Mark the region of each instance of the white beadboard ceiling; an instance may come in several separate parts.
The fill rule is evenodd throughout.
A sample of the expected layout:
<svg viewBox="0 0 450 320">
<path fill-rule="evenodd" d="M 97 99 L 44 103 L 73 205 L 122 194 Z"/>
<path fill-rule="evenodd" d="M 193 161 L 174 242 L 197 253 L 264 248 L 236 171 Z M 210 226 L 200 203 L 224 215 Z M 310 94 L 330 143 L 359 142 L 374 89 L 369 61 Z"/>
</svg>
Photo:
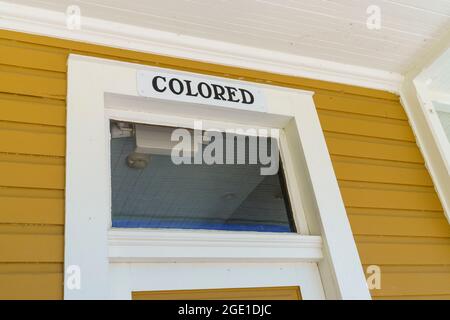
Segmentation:
<svg viewBox="0 0 450 320">
<path fill-rule="evenodd" d="M 185 35 L 221 41 L 275 51 L 404 74 L 436 43 L 441 40 L 450 29 L 450 0 L 444 0 L 91 0 L 87 1 L 67 0 L 15 0 L 9 2 L 61 12 L 65 12 L 68 5 L 78 5 L 81 9 L 82 16 L 106 20 Z M 382 30 L 369 30 L 366 26 L 367 15 L 366 10 L 369 5 L 377 5 L 381 8 Z"/>
</svg>

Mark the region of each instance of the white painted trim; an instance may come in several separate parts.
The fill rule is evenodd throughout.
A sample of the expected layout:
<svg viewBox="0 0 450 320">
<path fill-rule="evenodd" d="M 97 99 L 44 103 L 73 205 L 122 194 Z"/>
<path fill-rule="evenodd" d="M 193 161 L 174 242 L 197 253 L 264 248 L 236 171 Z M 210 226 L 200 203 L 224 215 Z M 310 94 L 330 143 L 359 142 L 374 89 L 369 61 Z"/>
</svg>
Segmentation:
<svg viewBox="0 0 450 320">
<path fill-rule="evenodd" d="M 426 86 L 416 79 L 414 82 L 418 95 L 418 99 L 421 106 L 424 110 L 425 117 L 429 125 L 430 130 L 435 140 L 440 153 L 445 164 L 447 170 L 447 174 L 449 183 L 450 183 L 450 142 L 447 138 L 446 134 L 443 128 L 438 115 L 436 111 L 437 111 L 433 103 L 436 100 L 432 93 L 427 90 Z M 435 98 L 445 98 L 441 95 Z"/>
<path fill-rule="evenodd" d="M 108 232 L 109 254 L 109 261 L 114 262 L 196 262 L 200 261 L 209 262 L 227 261 L 242 262 L 317 262 L 323 258 L 322 251 L 322 240 L 320 236 L 303 236 L 296 234 L 269 234 L 222 232 L 167 230 L 156 229 L 150 230 L 113 229 Z"/>
<path fill-rule="evenodd" d="M 174 290 L 236 288 L 287 286 L 300 286 L 301 293 L 304 300 L 321 300 L 325 299 L 322 288 L 317 285 L 321 280 L 316 263 L 266 263 L 262 262 L 252 263 L 233 262 L 229 263 L 224 262 L 218 263 L 203 263 L 112 263 L 110 272 L 115 280 L 111 287 L 110 294 L 111 299 L 131 300 L 131 292 L 161 290 Z M 161 274 L 170 274 L 170 277 L 161 277 Z M 149 269 L 153 271 L 149 273 Z"/>
<path fill-rule="evenodd" d="M 435 46 L 431 48 L 428 54 L 415 63 L 415 67 L 406 74 L 400 90 L 400 100 L 405 110 L 414 133 L 416 137 L 417 143 L 424 157 L 424 161 L 433 181 L 434 186 L 440 200 L 446 217 L 450 224 L 450 162 L 446 158 L 445 153 L 440 142 L 442 133 L 436 135 L 435 128 L 436 121 L 438 121 L 433 105 L 430 105 L 428 90 L 427 81 L 433 73 L 433 69 L 442 67 L 439 63 L 441 57 L 450 52 L 450 33 L 448 33 L 444 39 Z M 445 99 L 445 95 L 439 94 L 438 99 Z"/>
<path fill-rule="evenodd" d="M 294 220 L 297 230 L 297 232 L 303 235 L 310 235 L 311 233 L 304 208 L 302 199 L 297 195 L 301 193 L 301 188 L 296 177 L 288 173 L 296 172 L 295 168 L 296 164 L 294 163 L 293 158 L 288 146 L 288 139 L 284 130 L 280 130 L 279 144 L 281 161 L 282 161 L 287 190 L 291 204 L 293 215 Z"/>
<path fill-rule="evenodd" d="M 404 108 L 416 138 L 417 143 L 423 155 L 426 166 L 430 173 L 435 188 L 442 205 L 446 218 L 450 224 L 450 178 L 448 168 L 448 164 L 445 159 L 434 133 L 432 122 L 430 118 L 429 109 L 423 103 L 419 97 L 418 90 L 414 83 L 413 78 L 408 77 L 402 86 L 401 91 L 401 102 Z"/>
<path fill-rule="evenodd" d="M 65 257 L 65 267 L 76 264 L 82 269 L 82 290 L 70 290 L 65 286 L 65 299 L 109 298 L 110 294 L 111 275 L 108 248 L 108 232 L 110 227 L 109 168 L 108 146 L 104 146 L 108 133 L 105 101 L 109 93 L 130 100 L 129 106 L 120 106 L 126 109 L 139 107 L 137 101 L 144 99 L 148 119 L 155 113 L 160 118 L 172 108 L 173 115 L 187 114 L 192 118 L 201 116 L 209 121 L 227 121 L 255 125 L 274 126 L 285 130 L 290 156 L 296 164 L 292 177 L 296 179 L 300 190 L 294 190 L 301 199 L 311 235 L 322 235 L 324 256 L 318 264 L 327 297 L 337 299 L 371 299 L 343 203 L 312 96 L 301 91 L 265 85 L 260 86 L 267 100 L 268 111 L 257 113 L 242 110 L 219 112 L 211 107 L 184 103 L 164 105 L 159 102 L 139 97 L 136 84 L 136 71 L 144 69 L 158 69 L 141 65 L 75 55 L 70 55 L 68 63 L 66 191 Z"/>
<path fill-rule="evenodd" d="M 117 23 L 83 16 L 81 30 L 70 30 L 66 28 L 66 17 L 64 12 L 58 12 L 0 1 L 0 28 L 11 30 L 108 46 L 187 59 L 268 72 L 346 84 L 388 91 L 398 93 L 403 78 L 400 74 L 381 70 L 308 57 L 289 54 L 200 38 L 180 35 L 172 33 Z"/>
<path fill-rule="evenodd" d="M 295 110 L 302 110 L 301 114 L 296 114 L 294 119 L 296 128 L 301 141 L 302 151 L 307 168 L 318 214 L 317 225 L 325 245 L 325 255 L 330 257 L 322 262 L 329 265 L 324 267 L 320 270 L 330 268 L 337 284 L 337 297 L 343 299 L 371 299 L 360 260 L 338 184 L 319 119 L 315 106 L 307 107 L 299 105 Z"/>
</svg>

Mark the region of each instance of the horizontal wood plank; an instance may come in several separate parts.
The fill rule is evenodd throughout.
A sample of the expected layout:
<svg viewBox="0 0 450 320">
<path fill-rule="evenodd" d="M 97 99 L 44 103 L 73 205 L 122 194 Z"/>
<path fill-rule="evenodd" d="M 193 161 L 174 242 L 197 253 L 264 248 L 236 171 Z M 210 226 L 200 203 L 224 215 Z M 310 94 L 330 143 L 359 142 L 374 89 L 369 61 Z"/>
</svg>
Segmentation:
<svg viewBox="0 0 450 320">
<path fill-rule="evenodd" d="M 19 96 L 11 94 L 0 94 L 0 120 L 24 123 L 39 124 L 59 126 L 66 126 L 66 113 L 64 101 L 49 99 L 24 96 Z"/>
<path fill-rule="evenodd" d="M 235 288 L 213 289 L 187 290 L 173 290 L 132 292 L 132 299 L 135 300 L 300 300 L 302 299 L 301 295 L 300 288 L 296 286 L 291 286 L 287 287 L 275 287 Z"/>
<path fill-rule="evenodd" d="M 391 215 L 355 214 L 349 213 L 349 219 L 351 226 L 354 235 L 370 235 L 393 236 L 427 237 L 435 237 L 450 238 L 450 225 L 444 216 L 442 212 L 440 212 L 440 218 L 431 217 L 427 218 L 423 217 L 416 217 L 396 216 L 394 213 Z M 359 212 L 364 212 L 364 209 L 359 209 Z"/>
<path fill-rule="evenodd" d="M 29 224 L 47 224 L 64 225 L 64 198 L 40 198 L 18 197 L 9 197 L 0 195 L 0 203 L 3 210 L 0 210 L 0 223 Z"/>
<path fill-rule="evenodd" d="M 28 68 L 45 70 L 49 71 L 66 72 L 67 68 L 67 62 L 68 50 L 52 48 L 52 47 L 22 42 L 0 39 L 0 64 L 23 67 Z"/>
<path fill-rule="evenodd" d="M 13 162 L 9 161 L 8 162 L 2 161 L 0 156 L 0 186 L 7 186 L 16 187 L 35 188 L 64 189 L 65 185 L 65 168 L 64 164 L 55 165 L 50 164 L 34 163 Z"/>
<path fill-rule="evenodd" d="M 333 157 L 333 166 L 337 179 L 342 180 L 368 182 L 412 185 L 423 186 L 433 186 L 433 183 L 428 172 L 424 166 L 415 166 L 401 165 L 395 162 L 381 163 L 370 159 L 366 160 L 346 158 L 341 158 Z"/>
<path fill-rule="evenodd" d="M 450 295 L 450 266 L 406 266 L 402 265 L 390 266 L 380 265 L 381 277 L 381 288 L 377 289 L 371 290 L 371 294 L 375 297 L 392 296 L 413 296 L 422 295 L 435 296 Z M 363 267 L 367 270 L 367 265 Z"/>
<path fill-rule="evenodd" d="M 40 189 L 22 188 L 0 187 L 0 203 L 3 210 L 0 210 L 0 224 L 34 224 L 43 225 L 47 224 L 54 225 L 64 225 L 64 191 L 60 190 Z"/>
<path fill-rule="evenodd" d="M 31 273 L 27 274 L 21 273 L 8 273 L 4 274 L 0 273 L 0 299 L 13 299 L 26 300 L 30 299 L 33 300 L 38 299 L 55 300 L 63 298 L 63 286 L 64 274 L 60 272 L 58 273 Z"/>
<path fill-rule="evenodd" d="M 323 131 L 349 134 L 380 138 L 411 142 L 415 142 L 415 138 L 411 129 L 406 121 L 401 121 L 385 120 L 373 117 L 364 117 L 352 115 L 344 113 L 336 113 L 321 111 L 319 109 L 319 117 Z"/>
<path fill-rule="evenodd" d="M 387 187 L 383 188 L 379 185 L 375 188 L 371 189 L 357 184 L 345 184 L 345 186 L 341 184 L 341 188 L 340 188 L 344 203 L 348 207 L 392 209 L 415 210 L 442 211 L 443 209 L 436 193 L 431 190 L 428 192 L 423 192 L 408 188 L 393 190 Z"/>
<path fill-rule="evenodd" d="M 27 154 L 53 156 L 65 156 L 65 131 L 62 129 L 49 127 L 26 125 L 23 124 L 15 125 L 0 123 L 0 152 L 9 153 Z"/>
<path fill-rule="evenodd" d="M 418 237 L 396 237 L 374 236 L 355 236 L 355 239 L 362 263 L 369 265 L 375 264 L 376 265 L 450 265 L 450 239 L 434 239 Z"/>
<path fill-rule="evenodd" d="M 414 143 L 391 143 L 385 140 L 365 138 L 358 138 L 354 136 L 325 133 L 325 136 L 328 149 L 331 155 L 356 157 L 363 158 L 385 160 L 405 162 L 416 163 L 423 163 L 424 161 L 422 156 L 416 144 Z"/>
<path fill-rule="evenodd" d="M 63 263 L 64 238 L 63 231 L 60 226 L 49 226 L 17 225 L 0 225 L 0 262 L 31 262 L 35 263 L 40 262 L 56 262 Z"/>
<path fill-rule="evenodd" d="M 407 120 L 407 117 L 401 105 L 398 101 L 394 102 L 378 99 L 368 98 L 342 94 L 330 94 L 318 93 L 314 95 L 314 101 L 318 110 L 327 110 L 351 113 L 356 114 L 366 115 L 392 119 Z"/>
<path fill-rule="evenodd" d="M 0 65 L 0 91 L 6 93 L 22 94 L 25 95 L 65 100 L 66 96 L 66 73 L 61 73 L 46 71 L 42 71 L 31 69 L 25 69 L 18 67 L 11 67 Z"/>
</svg>

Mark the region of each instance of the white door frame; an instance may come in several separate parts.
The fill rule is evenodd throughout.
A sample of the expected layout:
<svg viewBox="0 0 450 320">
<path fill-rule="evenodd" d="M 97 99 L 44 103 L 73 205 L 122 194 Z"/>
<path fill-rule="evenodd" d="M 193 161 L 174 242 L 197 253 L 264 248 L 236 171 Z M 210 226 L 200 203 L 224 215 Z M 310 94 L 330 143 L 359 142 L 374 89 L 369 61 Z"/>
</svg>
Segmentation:
<svg viewBox="0 0 450 320">
<path fill-rule="evenodd" d="M 64 294 L 66 299 L 97 299 L 111 298 L 111 289 L 114 273 L 110 263 L 139 261 L 149 263 L 161 261 L 204 262 L 210 258 L 225 259 L 229 262 L 274 261 L 303 264 L 317 263 L 326 297 L 333 299 L 371 299 L 363 271 L 312 97 L 311 92 L 248 83 L 244 85 L 257 86 L 264 92 L 268 107 L 267 112 L 252 112 L 225 108 L 216 112 L 211 116 L 204 112 L 209 106 L 180 102 L 175 104 L 171 115 L 163 102 L 140 97 L 137 91 L 137 70 L 161 70 L 151 67 L 70 54 L 68 64 L 66 191 L 65 270 L 73 270 L 72 266 L 77 266 L 81 272 L 81 288 L 73 290 L 67 285 L 71 275 L 66 273 Z M 123 117 L 142 117 L 163 125 L 181 124 L 186 118 L 195 119 L 200 113 L 213 128 L 223 121 L 243 123 L 243 126 L 267 126 L 283 129 L 284 134 L 281 140 L 281 150 L 287 166 L 289 189 L 302 201 L 294 211 L 301 212 L 307 226 L 301 234 L 285 235 L 254 235 L 239 233 L 242 239 L 220 233 L 186 232 L 182 235 L 167 231 L 157 231 L 160 241 L 156 241 L 148 231 L 110 230 L 110 174 L 107 138 L 109 134 L 108 120 L 111 116 L 110 112 L 122 113 Z M 202 237 L 214 237 L 223 249 L 214 257 L 207 253 Z M 272 244 L 252 255 L 252 236 Z M 180 240 L 185 241 L 186 246 L 180 250 Z M 119 108 L 112 107 L 113 111 L 107 109 L 116 103 Z"/>
</svg>

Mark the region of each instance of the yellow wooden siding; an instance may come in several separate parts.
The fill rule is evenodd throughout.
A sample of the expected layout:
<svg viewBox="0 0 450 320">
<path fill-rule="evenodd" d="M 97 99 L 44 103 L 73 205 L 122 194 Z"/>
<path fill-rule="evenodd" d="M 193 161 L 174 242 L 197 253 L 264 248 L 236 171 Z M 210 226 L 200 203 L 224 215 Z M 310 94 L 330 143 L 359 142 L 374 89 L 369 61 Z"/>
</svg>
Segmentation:
<svg viewBox="0 0 450 320">
<path fill-rule="evenodd" d="M 450 298 L 450 230 L 404 111 L 396 95 L 380 91 L 326 82 L 210 64 L 44 37 L 5 31 L 0 32 L 0 298 L 62 298 L 63 286 L 63 258 L 65 126 L 66 70 L 67 57 L 70 52 L 120 60 L 315 91 L 315 101 L 363 265 L 378 264 L 382 271 L 382 290 L 372 290 L 373 297 L 378 299 L 401 298 Z"/>
<path fill-rule="evenodd" d="M 65 126 L 65 105 L 64 101 L 59 100 L 38 98 L 34 97 L 6 94 L 0 93 L 0 119 L 3 121 L 18 122 L 34 124 L 40 124 L 58 126 Z"/>
<path fill-rule="evenodd" d="M 333 113 L 329 113 L 331 100 L 319 97 L 316 101 L 320 119 L 324 130 L 336 174 L 360 255 L 365 269 L 370 265 L 377 265 L 381 267 L 382 274 L 381 289 L 371 291 L 373 299 L 450 299 L 450 226 L 443 213 L 441 205 L 419 150 L 414 141 L 413 134 L 399 103 L 387 102 L 385 108 L 377 112 L 372 104 L 360 103 L 360 109 L 333 106 Z M 363 125 L 362 120 L 373 125 Z M 327 111 L 321 111 L 324 105 Z M 339 118 L 346 118 L 345 122 Z"/>
</svg>

